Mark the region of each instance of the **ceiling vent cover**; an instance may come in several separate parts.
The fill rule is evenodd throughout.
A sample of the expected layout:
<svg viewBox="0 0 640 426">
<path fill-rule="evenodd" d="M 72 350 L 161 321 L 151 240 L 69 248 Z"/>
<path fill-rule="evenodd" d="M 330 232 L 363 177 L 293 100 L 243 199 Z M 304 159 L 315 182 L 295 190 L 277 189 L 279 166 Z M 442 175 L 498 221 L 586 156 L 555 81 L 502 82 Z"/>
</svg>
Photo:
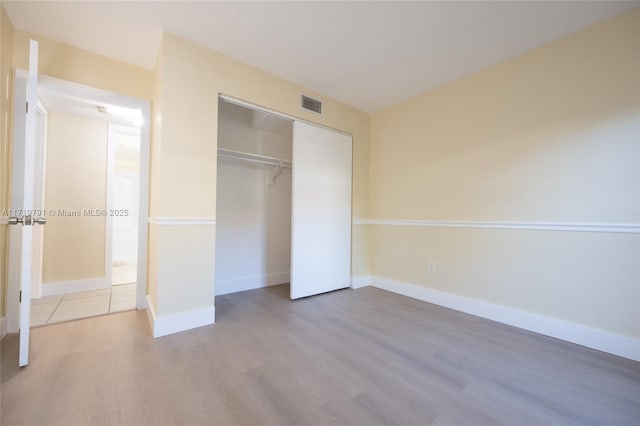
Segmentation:
<svg viewBox="0 0 640 426">
<path fill-rule="evenodd" d="M 301 107 L 304 109 L 315 112 L 319 114 L 323 113 L 322 112 L 322 102 L 304 95 L 301 95 Z"/>
</svg>

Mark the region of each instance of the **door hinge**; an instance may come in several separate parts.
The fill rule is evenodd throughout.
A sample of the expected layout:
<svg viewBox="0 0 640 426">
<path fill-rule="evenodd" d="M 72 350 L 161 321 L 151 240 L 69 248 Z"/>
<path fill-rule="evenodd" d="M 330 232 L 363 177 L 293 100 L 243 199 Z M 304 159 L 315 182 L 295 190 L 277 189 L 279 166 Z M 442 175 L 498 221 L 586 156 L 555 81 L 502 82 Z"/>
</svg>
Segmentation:
<svg viewBox="0 0 640 426">
<path fill-rule="evenodd" d="M 19 303 L 23 302 L 22 301 L 22 292 L 20 289 L 19 296 Z"/>
<path fill-rule="evenodd" d="M 26 102 L 26 112 L 28 115 L 29 109 L 29 102 Z"/>
</svg>

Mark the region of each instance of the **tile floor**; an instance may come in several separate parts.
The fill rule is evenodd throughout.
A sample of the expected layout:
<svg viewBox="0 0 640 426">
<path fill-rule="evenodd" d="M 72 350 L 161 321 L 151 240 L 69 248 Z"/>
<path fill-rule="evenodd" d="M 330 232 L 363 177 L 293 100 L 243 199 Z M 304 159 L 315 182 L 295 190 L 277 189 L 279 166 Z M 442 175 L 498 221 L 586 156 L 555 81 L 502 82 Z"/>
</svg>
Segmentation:
<svg viewBox="0 0 640 426">
<path fill-rule="evenodd" d="M 115 285 L 112 288 L 44 297 L 32 300 L 31 309 L 31 327 L 38 326 L 94 316 L 98 315 L 135 309 L 135 303 L 136 291 L 135 284 Z"/>
<path fill-rule="evenodd" d="M 117 264 L 112 267 L 112 284 L 117 285 L 135 283 L 137 278 L 137 264 Z"/>
</svg>

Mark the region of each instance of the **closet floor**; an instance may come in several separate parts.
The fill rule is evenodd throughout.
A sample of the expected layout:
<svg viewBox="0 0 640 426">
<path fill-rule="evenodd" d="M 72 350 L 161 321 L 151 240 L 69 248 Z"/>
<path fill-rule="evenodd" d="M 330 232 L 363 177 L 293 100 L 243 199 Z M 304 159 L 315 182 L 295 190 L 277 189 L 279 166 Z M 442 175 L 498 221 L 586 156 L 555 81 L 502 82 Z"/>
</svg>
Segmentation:
<svg viewBox="0 0 640 426">
<path fill-rule="evenodd" d="M 31 303 L 31 327 L 39 326 L 117 312 L 135 309 L 136 301 L 136 288 L 135 284 L 119 285 L 113 286 L 109 289 L 96 290 L 43 297 L 39 299 L 33 299 Z"/>
</svg>

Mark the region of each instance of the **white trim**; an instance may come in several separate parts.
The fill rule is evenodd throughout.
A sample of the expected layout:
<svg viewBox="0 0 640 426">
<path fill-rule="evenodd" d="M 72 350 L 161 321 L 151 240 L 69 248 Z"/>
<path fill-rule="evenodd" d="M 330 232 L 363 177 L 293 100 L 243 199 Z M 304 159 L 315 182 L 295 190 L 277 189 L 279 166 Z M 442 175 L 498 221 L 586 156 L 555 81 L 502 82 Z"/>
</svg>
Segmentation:
<svg viewBox="0 0 640 426">
<path fill-rule="evenodd" d="M 158 317 L 147 295 L 147 315 L 151 326 L 152 334 L 154 338 L 160 337 L 200 327 L 215 323 L 215 307 L 213 306 Z"/>
<path fill-rule="evenodd" d="M 47 296 L 95 290 L 111 288 L 111 282 L 105 277 L 98 277 L 96 278 L 74 280 L 43 283 L 42 288 L 42 295 L 43 297 Z"/>
<path fill-rule="evenodd" d="M 219 95 L 219 99 L 230 103 L 250 109 L 262 112 L 290 121 L 296 121 L 322 128 L 346 135 L 352 137 L 353 135 L 347 132 L 311 121 L 300 118 L 284 113 L 272 110 L 262 106 L 245 101 L 239 99 L 231 96 L 220 93 Z M 320 114 L 303 108 L 299 105 L 299 110 L 321 115 Z"/>
<path fill-rule="evenodd" d="M 54 77 L 48 75 L 38 74 L 38 81 L 40 90 L 53 91 L 64 96 L 65 98 L 78 99 L 85 99 L 89 97 L 97 103 L 104 104 L 115 105 L 133 109 L 143 109 L 143 120 L 147 121 L 149 117 L 144 117 L 144 106 L 149 104 L 150 101 L 102 89 L 96 87 Z M 28 72 L 24 69 L 15 68 L 15 77 L 28 78 Z"/>
<path fill-rule="evenodd" d="M 105 240 L 104 273 L 107 284 L 112 285 L 113 265 L 113 218 L 110 213 L 113 209 L 115 194 L 115 143 L 114 138 L 120 126 L 109 122 L 107 126 L 107 158 L 105 204 L 107 213 L 105 223 Z"/>
<path fill-rule="evenodd" d="M 444 228 L 466 228 L 489 229 L 527 230 L 544 231 L 585 232 L 626 233 L 636 234 L 640 233 L 640 223 L 599 223 L 577 222 L 573 223 L 569 222 L 509 222 L 487 221 L 446 221 L 424 220 L 398 220 L 376 219 L 353 219 L 353 225 L 378 225 L 401 226 L 431 227 Z"/>
<path fill-rule="evenodd" d="M 157 225 L 166 226 L 186 226 L 209 225 L 216 225 L 216 219 L 208 217 L 148 217 L 148 223 Z"/>
<path fill-rule="evenodd" d="M 6 316 L 4 316 L 0 318 L 0 340 L 6 336 L 7 332 L 7 321 Z"/>
<path fill-rule="evenodd" d="M 147 317 L 152 335 L 153 336 L 154 325 L 156 316 L 155 311 L 151 302 L 149 299 L 149 294 L 145 295 L 145 299 L 147 307 L 146 311 Z"/>
<path fill-rule="evenodd" d="M 28 70 L 21 68 L 16 68 L 15 71 L 15 77 L 18 78 L 18 77 L 27 80 L 29 75 Z M 43 76 L 38 76 L 41 77 Z"/>
<path fill-rule="evenodd" d="M 151 103 L 145 100 L 142 104 L 142 109 L 143 123 L 140 129 L 139 182 L 138 207 L 138 250 L 136 292 L 136 306 L 138 310 L 147 309 L 148 305 L 146 295 L 147 291 L 148 253 L 148 225 L 150 177 L 150 149 Z"/>
<path fill-rule="evenodd" d="M 365 276 L 352 277 L 351 282 L 351 288 L 354 289 L 358 289 L 360 288 L 369 286 L 371 282 L 371 279 L 369 275 Z"/>
<path fill-rule="evenodd" d="M 261 288 L 290 282 L 290 272 L 288 271 L 274 273 L 250 276 L 224 280 L 216 280 L 215 285 L 215 292 L 216 296 Z"/>
<path fill-rule="evenodd" d="M 372 277 L 371 286 L 379 288 L 427 302 L 520 328 L 556 338 L 634 360 L 640 361 L 640 340 L 563 320 L 523 311 L 509 307 L 436 290 L 411 283 L 402 282 L 380 277 Z"/>
</svg>

